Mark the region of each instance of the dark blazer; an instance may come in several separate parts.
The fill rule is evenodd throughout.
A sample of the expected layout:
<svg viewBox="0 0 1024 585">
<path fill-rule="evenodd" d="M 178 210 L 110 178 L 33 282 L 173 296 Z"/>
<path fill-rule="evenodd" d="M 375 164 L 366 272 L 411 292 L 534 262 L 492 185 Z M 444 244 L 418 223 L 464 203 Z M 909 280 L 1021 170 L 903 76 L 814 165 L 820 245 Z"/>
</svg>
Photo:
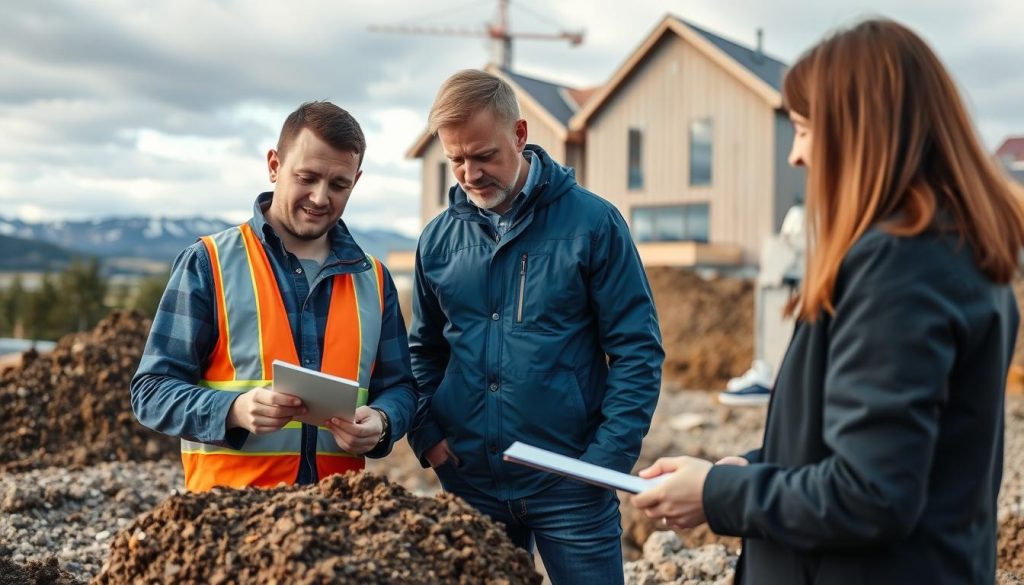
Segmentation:
<svg viewBox="0 0 1024 585">
<path fill-rule="evenodd" d="M 994 583 L 997 497 L 1002 474 L 1004 388 L 1018 327 L 1018 312 L 1011 286 L 994 284 L 977 267 L 969 247 L 954 236 L 930 232 L 911 238 L 894 237 L 876 227 L 862 237 L 843 260 L 834 292 L 835 315 L 798 324 L 777 378 L 762 448 L 749 454 L 751 466 L 714 466 L 704 485 L 704 510 L 715 533 L 745 537 L 737 581 L 745 584 L 852 583 L 878 585 L 893 583 Z"/>
</svg>

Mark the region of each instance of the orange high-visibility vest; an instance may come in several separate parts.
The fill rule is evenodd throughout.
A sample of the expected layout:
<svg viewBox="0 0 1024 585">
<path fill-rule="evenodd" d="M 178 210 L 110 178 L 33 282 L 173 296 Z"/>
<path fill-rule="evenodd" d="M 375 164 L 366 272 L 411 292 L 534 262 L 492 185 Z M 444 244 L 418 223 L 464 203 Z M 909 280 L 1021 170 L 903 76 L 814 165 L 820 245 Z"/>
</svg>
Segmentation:
<svg viewBox="0 0 1024 585">
<path fill-rule="evenodd" d="M 209 254 L 215 287 L 218 337 L 199 384 L 215 391 L 236 393 L 272 385 L 272 362 L 276 359 L 300 365 L 284 303 L 268 257 L 259 239 L 247 223 L 201 239 Z M 359 272 L 334 276 L 322 357 L 322 372 L 357 381 L 360 386 L 358 405 L 365 405 L 379 341 L 383 307 L 382 266 L 368 255 Z M 192 491 L 204 491 L 216 486 L 271 486 L 294 483 L 299 472 L 302 430 L 302 422 L 292 421 L 279 431 L 262 435 L 250 434 L 240 450 L 186 440 L 181 442 L 186 488 Z M 319 427 L 317 439 L 316 463 L 319 477 L 364 468 L 364 458 L 342 451 L 327 428 Z"/>
</svg>

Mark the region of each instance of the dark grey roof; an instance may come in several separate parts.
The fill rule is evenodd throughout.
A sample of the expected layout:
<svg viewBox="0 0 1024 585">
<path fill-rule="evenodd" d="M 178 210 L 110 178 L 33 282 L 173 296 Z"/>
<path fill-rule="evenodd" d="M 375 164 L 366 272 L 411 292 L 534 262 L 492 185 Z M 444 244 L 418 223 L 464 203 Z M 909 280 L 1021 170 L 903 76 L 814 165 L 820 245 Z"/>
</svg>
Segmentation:
<svg viewBox="0 0 1024 585">
<path fill-rule="evenodd" d="M 566 101 L 564 94 L 567 87 L 515 73 L 506 69 L 502 69 L 502 73 L 524 90 L 563 125 L 567 126 L 570 119 L 575 112 Z"/>
<path fill-rule="evenodd" d="M 764 54 L 758 55 L 756 50 L 726 39 L 678 17 L 674 17 L 680 22 L 698 33 L 724 52 L 730 57 L 776 90 L 781 92 L 782 80 L 788 65 Z"/>
</svg>

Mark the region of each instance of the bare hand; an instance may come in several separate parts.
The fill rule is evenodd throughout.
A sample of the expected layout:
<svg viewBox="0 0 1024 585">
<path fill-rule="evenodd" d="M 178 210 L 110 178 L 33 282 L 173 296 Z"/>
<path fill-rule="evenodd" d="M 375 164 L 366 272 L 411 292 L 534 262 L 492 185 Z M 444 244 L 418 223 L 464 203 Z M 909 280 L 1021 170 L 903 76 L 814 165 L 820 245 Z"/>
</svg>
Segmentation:
<svg viewBox="0 0 1024 585">
<path fill-rule="evenodd" d="M 691 528 L 707 521 L 703 509 L 703 485 L 712 464 L 708 461 L 691 457 L 659 458 L 652 466 L 638 472 L 641 477 L 650 478 L 670 474 L 654 487 L 631 497 L 631 503 L 651 518 L 661 518 L 668 525 L 678 528 Z"/>
<path fill-rule="evenodd" d="M 325 422 L 325 426 L 332 434 L 338 446 L 350 453 L 358 455 L 363 454 L 373 449 L 379 441 L 383 428 L 382 414 L 368 406 L 361 406 L 355 412 L 354 421 L 349 421 L 335 417 Z"/>
<path fill-rule="evenodd" d="M 449 447 L 446 438 L 442 440 L 426 451 L 424 456 L 433 469 L 445 464 L 450 458 L 457 468 L 460 462 L 454 453 Z"/>
<path fill-rule="evenodd" d="M 279 430 L 295 417 L 306 413 L 306 409 L 301 400 L 294 396 L 273 391 L 264 387 L 250 390 L 239 395 L 233 402 L 229 411 L 226 423 L 228 428 L 243 428 L 256 435 L 265 434 Z"/>
<path fill-rule="evenodd" d="M 727 456 L 717 461 L 714 465 L 726 465 L 745 466 L 749 465 L 749 461 L 746 458 L 738 456 Z"/>
</svg>

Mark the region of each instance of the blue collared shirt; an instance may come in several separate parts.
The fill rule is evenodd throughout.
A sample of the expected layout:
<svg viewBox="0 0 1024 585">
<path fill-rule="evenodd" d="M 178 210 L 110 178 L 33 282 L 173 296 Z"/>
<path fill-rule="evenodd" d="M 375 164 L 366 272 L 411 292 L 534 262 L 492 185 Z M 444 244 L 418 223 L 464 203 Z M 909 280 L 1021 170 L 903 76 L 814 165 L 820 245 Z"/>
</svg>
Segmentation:
<svg viewBox="0 0 1024 585">
<path fill-rule="evenodd" d="M 490 222 L 499 239 L 504 236 L 514 223 L 522 206 L 538 183 L 540 175 L 540 164 L 535 161 L 533 152 L 524 150 L 523 155 L 530 163 L 528 175 L 521 191 L 515 197 L 510 208 L 503 215 L 488 209 L 478 208 L 480 214 Z"/>
<path fill-rule="evenodd" d="M 226 429 L 226 417 L 237 394 L 197 387 L 217 339 L 216 307 L 210 262 L 205 246 L 199 241 L 183 251 L 174 262 L 170 278 L 156 314 L 141 362 L 130 387 L 133 411 L 144 426 L 172 436 L 237 449 L 243 445 L 249 433 L 245 429 Z M 274 194 L 267 192 L 258 197 L 249 223 L 265 248 L 282 296 L 301 366 L 320 370 L 324 337 L 334 275 L 368 269 L 368 261 L 341 221 L 329 232 L 331 250 L 310 286 L 299 258 L 287 250 L 263 215 Z M 393 281 L 386 267 L 384 271 L 384 306 L 381 334 L 369 390 L 369 404 L 384 411 L 391 422 L 391 444 L 407 431 L 416 406 L 415 383 L 411 372 L 406 330 Z M 297 483 L 311 483 L 318 480 L 315 463 L 317 428 L 303 424 L 302 463 Z M 389 443 L 366 454 L 371 457 L 382 457 L 392 450 Z"/>
</svg>

